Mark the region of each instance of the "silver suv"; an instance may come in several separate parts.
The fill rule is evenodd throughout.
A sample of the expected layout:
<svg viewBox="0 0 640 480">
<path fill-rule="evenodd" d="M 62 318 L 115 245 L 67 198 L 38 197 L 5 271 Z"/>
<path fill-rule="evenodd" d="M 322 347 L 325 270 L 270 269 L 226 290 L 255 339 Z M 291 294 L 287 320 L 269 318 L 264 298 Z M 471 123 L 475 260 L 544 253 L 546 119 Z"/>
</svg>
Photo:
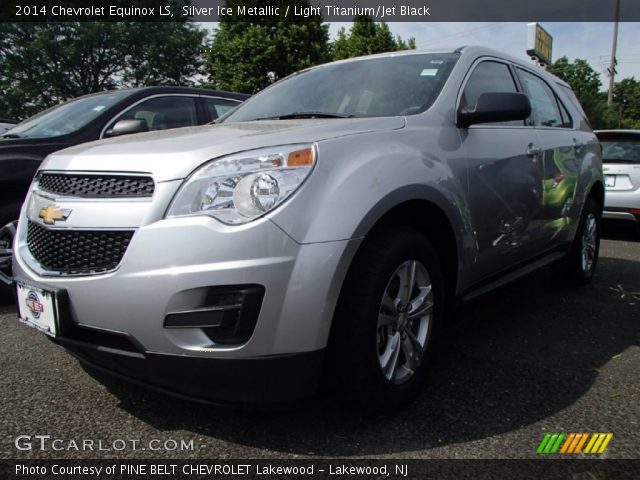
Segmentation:
<svg viewBox="0 0 640 480">
<path fill-rule="evenodd" d="M 323 374 L 333 389 L 362 406 L 379 409 L 399 407 L 414 398 L 423 382 L 434 336 L 450 305 L 467 300 L 544 265 L 553 264 L 557 275 L 578 285 L 590 281 L 596 267 L 604 192 L 600 147 L 567 83 L 527 63 L 481 47 L 444 52 L 406 52 L 346 60 L 301 71 L 264 90 L 214 125 L 89 143 L 51 154 L 38 171 L 22 211 L 14 251 L 14 266 L 20 320 L 43 331 L 85 364 L 184 397 L 221 402 L 267 402 L 306 396 L 315 391 Z"/>
</svg>

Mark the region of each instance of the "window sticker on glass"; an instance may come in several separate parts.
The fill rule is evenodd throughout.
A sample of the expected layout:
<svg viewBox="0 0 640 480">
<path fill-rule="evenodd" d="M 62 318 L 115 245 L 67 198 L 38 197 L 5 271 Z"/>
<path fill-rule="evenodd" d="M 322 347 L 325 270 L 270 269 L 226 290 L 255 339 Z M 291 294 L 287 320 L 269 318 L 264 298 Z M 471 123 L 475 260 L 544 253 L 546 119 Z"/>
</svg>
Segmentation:
<svg viewBox="0 0 640 480">
<path fill-rule="evenodd" d="M 421 73 L 421 76 L 436 76 L 438 71 L 438 69 L 436 68 L 432 68 L 428 69 L 423 69 Z"/>
<path fill-rule="evenodd" d="M 98 112 L 99 112 L 105 109 L 106 107 L 103 105 L 99 105 L 95 107 L 91 110 Z"/>
<path fill-rule="evenodd" d="M 444 63 L 444 60 L 439 60 L 435 59 L 437 60 L 432 60 L 431 59 L 430 64 L 439 65 L 440 65 Z"/>
</svg>

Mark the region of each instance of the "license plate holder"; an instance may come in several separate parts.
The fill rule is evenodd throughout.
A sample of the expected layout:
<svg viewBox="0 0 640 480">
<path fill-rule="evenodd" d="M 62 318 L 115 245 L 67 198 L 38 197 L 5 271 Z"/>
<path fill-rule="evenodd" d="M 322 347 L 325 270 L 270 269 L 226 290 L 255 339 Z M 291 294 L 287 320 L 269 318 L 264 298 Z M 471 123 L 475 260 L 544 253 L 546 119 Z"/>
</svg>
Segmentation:
<svg viewBox="0 0 640 480">
<path fill-rule="evenodd" d="M 615 187 L 616 180 L 616 176 L 614 175 L 605 175 L 605 186 L 608 187 Z"/>
<path fill-rule="evenodd" d="M 55 290 L 40 286 L 25 283 L 21 281 L 15 282 L 19 321 L 44 333 L 52 337 L 56 337 L 59 333 L 59 304 L 57 292 Z"/>
</svg>

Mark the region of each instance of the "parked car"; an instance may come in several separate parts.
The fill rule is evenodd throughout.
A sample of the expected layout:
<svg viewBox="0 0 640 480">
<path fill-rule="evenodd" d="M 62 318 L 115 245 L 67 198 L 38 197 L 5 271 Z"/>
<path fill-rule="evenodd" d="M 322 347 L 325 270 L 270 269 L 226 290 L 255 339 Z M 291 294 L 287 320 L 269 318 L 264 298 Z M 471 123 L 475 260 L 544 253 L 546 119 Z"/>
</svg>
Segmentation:
<svg viewBox="0 0 640 480">
<path fill-rule="evenodd" d="M 134 133 L 198 125 L 213 121 L 241 103 L 249 95 L 193 88 L 161 86 L 109 91 L 76 98 L 40 113 L 22 122 L 0 136 L 0 227 L 16 220 L 34 174 L 43 159 L 50 153 L 75 145 L 99 139 Z M 10 264 L 12 235 L 15 226 L 8 225 L 0 231 L 0 281 L 10 283 Z"/>
<path fill-rule="evenodd" d="M 606 194 L 603 218 L 627 220 L 640 223 L 640 130 L 602 130 L 595 132 L 601 143 L 603 152 L 604 172 L 606 188 Z"/>
<path fill-rule="evenodd" d="M 17 122 L 16 122 L 12 120 L 0 118 L 0 134 L 1 134 L 14 127 Z"/>
<path fill-rule="evenodd" d="M 323 376 L 341 398 L 367 408 L 389 410 L 404 405 L 417 395 L 429 366 L 433 339 L 453 302 L 463 302 L 551 263 L 558 278 L 580 285 L 590 281 L 597 265 L 604 190 L 600 147 L 567 83 L 530 64 L 489 49 L 470 47 L 446 52 L 404 52 L 346 60 L 305 70 L 282 80 L 253 97 L 212 126 L 146 134 L 82 145 L 50 155 L 40 168 L 21 214 L 14 263 L 20 320 L 41 330 L 87 365 L 181 396 L 220 402 L 266 402 L 312 395 Z M 558 151 L 576 163 L 576 186 L 563 193 L 562 209 L 545 209 L 545 160 Z M 567 221 L 549 218 L 552 210 Z"/>
</svg>

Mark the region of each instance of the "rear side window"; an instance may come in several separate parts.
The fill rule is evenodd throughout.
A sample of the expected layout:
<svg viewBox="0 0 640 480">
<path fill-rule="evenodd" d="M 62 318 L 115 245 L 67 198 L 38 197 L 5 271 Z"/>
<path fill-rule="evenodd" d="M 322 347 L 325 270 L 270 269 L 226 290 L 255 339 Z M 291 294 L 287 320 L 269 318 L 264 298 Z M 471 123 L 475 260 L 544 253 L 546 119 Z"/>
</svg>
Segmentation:
<svg viewBox="0 0 640 480">
<path fill-rule="evenodd" d="M 560 108 L 560 112 L 562 117 L 562 124 L 561 126 L 565 128 L 572 128 L 573 126 L 573 122 L 570 115 L 568 111 L 560 99 L 556 97 L 558 104 Z"/>
<path fill-rule="evenodd" d="M 586 122 L 590 125 L 586 114 L 575 94 L 570 88 L 564 85 L 560 85 L 561 90 L 574 107 L 581 115 Z"/>
<path fill-rule="evenodd" d="M 526 71 L 518 69 L 518 73 L 522 81 L 523 86 L 530 99 L 533 113 L 534 121 L 536 126 L 553 127 L 561 127 L 565 126 L 558 104 L 555 94 L 547 84 L 541 78 Z"/>
<path fill-rule="evenodd" d="M 475 109 L 478 100 L 481 94 L 486 93 L 516 93 L 517 89 L 510 70 L 507 65 L 499 62 L 491 61 L 483 61 L 475 67 L 466 84 L 463 93 L 461 101 L 461 107 L 470 110 Z M 490 125 L 524 125 L 523 121 L 513 121 L 494 123 Z"/>
<path fill-rule="evenodd" d="M 202 97 L 206 109 L 208 110 L 211 120 L 215 120 L 234 108 L 239 105 L 239 102 L 223 99 L 211 97 Z"/>
<path fill-rule="evenodd" d="M 603 161 L 606 163 L 623 163 L 640 164 L 640 137 L 637 141 L 624 139 L 618 140 L 613 139 L 601 140 L 601 144 L 603 149 Z"/>
</svg>

